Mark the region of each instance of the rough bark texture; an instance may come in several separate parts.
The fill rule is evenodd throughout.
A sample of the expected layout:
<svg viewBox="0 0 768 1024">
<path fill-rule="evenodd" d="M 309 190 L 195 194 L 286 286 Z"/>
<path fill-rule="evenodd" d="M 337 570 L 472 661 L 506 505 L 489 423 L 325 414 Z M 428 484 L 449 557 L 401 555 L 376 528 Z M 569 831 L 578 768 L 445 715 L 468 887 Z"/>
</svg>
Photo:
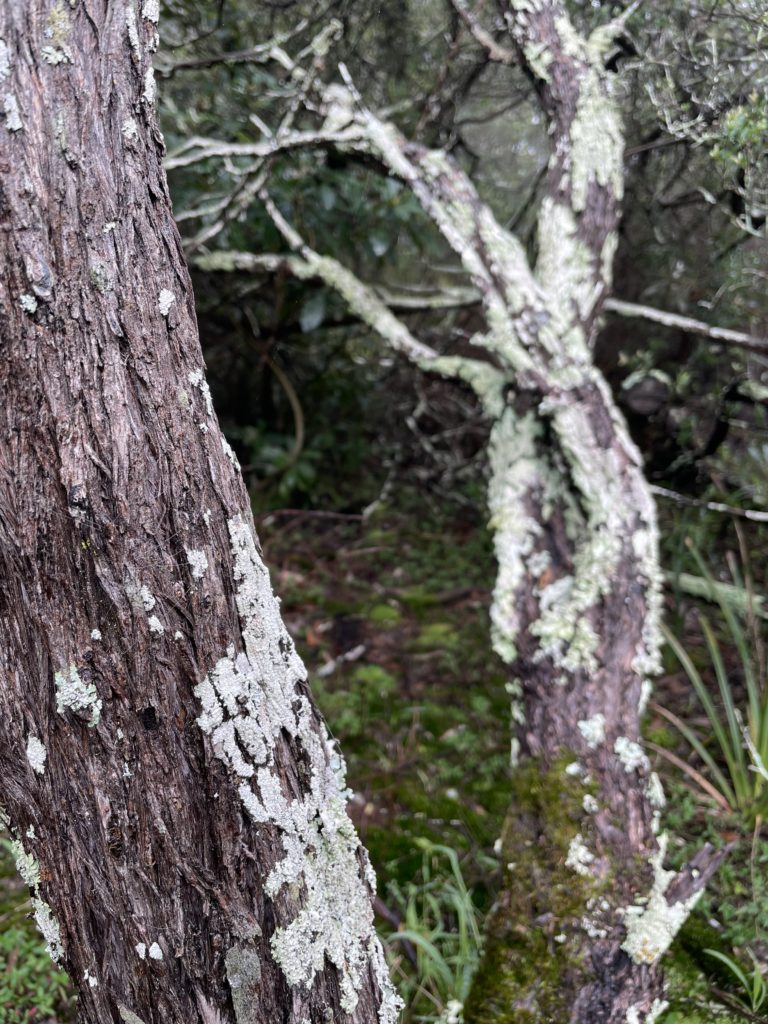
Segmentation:
<svg viewBox="0 0 768 1024">
<path fill-rule="evenodd" d="M 311 250 L 265 196 L 267 207 L 294 254 L 286 264 L 299 276 L 317 276 L 339 291 L 354 311 L 396 349 L 426 368 L 464 379 L 475 388 L 491 418 L 489 503 L 499 569 L 491 612 L 495 650 L 509 666 L 518 762 L 502 845 L 505 875 L 484 958 L 464 1010 L 465 1024 L 652 1024 L 664 1007 L 660 960 L 722 855 L 705 849 L 690 867 L 676 875 L 663 867 L 667 839 L 657 834 L 663 793 L 640 744 L 640 722 L 653 675 L 659 670 L 661 585 L 655 508 L 640 456 L 591 354 L 604 302 L 610 292 L 623 183 L 622 123 L 604 63 L 622 21 L 603 26 L 587 40 L 576 31 L 561 0 L 500 0 L 499 10 L 551 123 L 552 153 L 538 224 L 538 256 L 532 267 L 520 242 L 500 226 L 463 171 L 443 153 L 417 145 L 363 106 L 353 89 L 338 84 L 320 91 L 326 129 L 344 133 L 344 147 L 373 156 L 410 187 L 458 257 L 480 297 L 486 328 L 472 340 L 486 351 L 485 360 L 430 354 L 369 288 L 334 261 Z M 494 60 L 508 52 L 478 26 L 463 0 L 454 2 Z M 217 270 L 249 266 L 245 254 L 220 253 L 207 264 Z"/>
<path fill-rule="evenodd" d="M 79 987 L 82 1024 L 274 1024 L 393 1022 L 398 1012 L 372 925 L 370 867 L 344 811 L 343 767 L 310 700 L 303 668 L 284 630 L 255 541 L 247 492 L 211 409 L 198 340 L 192 294 L 161 166 L 163 143 L 154 117 L 151 56 L 156 44 L 157 3 L 7 1 L 0 9 L 0 379 L 0 798 L 49 948 Z"/>
</svg>

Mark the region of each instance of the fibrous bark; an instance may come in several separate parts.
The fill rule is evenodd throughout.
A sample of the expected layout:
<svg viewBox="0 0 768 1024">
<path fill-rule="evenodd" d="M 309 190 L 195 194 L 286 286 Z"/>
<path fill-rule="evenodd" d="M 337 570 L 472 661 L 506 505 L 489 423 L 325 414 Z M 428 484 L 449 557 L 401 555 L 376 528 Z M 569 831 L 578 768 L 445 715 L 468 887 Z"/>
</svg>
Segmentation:
<svg viewBox="0 0 768 1024">
<path fill-rule="evenodd" d="M 321 1024 L 327 1021 L 393 1024 L 398 1009 L 372 922 L 370 865 L 346 814 L 343 765 L 312 702 L 302 664 L 284 628 L 256 542 L 248 497 L 234 456 L 218 428 L 204 374 L 191 290 L 161 166 L 163 143 L 155 119 L 152 55 L 157 39 L 158 4 L 35 1 L 0 8 L 0 265 L 0 381 L 0 801 L 48 948 L 79 988 L 79 1021 L 139 1024 Z"/>
</svg>

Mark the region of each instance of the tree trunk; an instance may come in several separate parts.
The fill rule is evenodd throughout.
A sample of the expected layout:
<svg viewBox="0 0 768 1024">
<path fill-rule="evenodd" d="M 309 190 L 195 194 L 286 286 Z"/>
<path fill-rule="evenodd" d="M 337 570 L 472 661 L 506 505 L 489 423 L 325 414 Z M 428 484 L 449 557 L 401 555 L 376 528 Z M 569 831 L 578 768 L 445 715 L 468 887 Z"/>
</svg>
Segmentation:
<svg viewBox="0 0 768 1024">
<path fill-rule="evenodd" d="M 151 55 L 157 41 L 158 3 L 7 1 L 0 11 L 0 223 L 0 374 L 4 396 L 0 412 L 0 796 L 48 949 L 78 985 L 81 1023 L 311 1024 L 394 1021 L 398 1010 L 371 918 L 372 871 L 345 811 L 343 765 L 311 700 L 303 667 L 281 621 L 254 533 L 248 497 L 234 457 L 218 427 L 205 380 L 190 285 L 161 167 L 163 143 L 155 120 Z"/>
<path fill-rule="evenodd" d="M 653 676 L 659 669 L 661 590 L 656 514 L 641 460 L 592 354 L 604 301 L 610 293 L 623 186 L 623 127 L 605 62 L 623 23 L 620 18 L 584 38 L 570 21 L 563 0 L 498 0 L 508 35 L 509 51 L 479 26 L 463 0 L 452 2 L 492 59 L 521 61 L 549 120 L 552 148 L 538 223 L 536 262 L 529 263 L 524 246 L 498 223 L 464 172 L 444 152 L 423 148 L 366 108 L 350 84 L 318 89 L 317 106 L 327 118 L 321 132 L 343 134 L 342 147 L 374 158 L 409 187 L 456 254 L 478 294 L 486 325 L 473 339 L 485 357 L 440 356 L 413 337 L 373 290 L 335 261 L 312 250 L 264 193 L 265 206 L 293 252 L 285 264 L 297 276 L 318 276 L 341 294 L 356 314 L 398 350 L 426 369 L 462 378 L 473 386 L 491 419 L 489 504 L 499 570 L 491 610 L 495 650 L 510 669 L 517 763 L 502 844 L 505 874 L 481 966 L 464 1010 L 465 1024 L 650 1024 L 664 1008 L 661 959 L 722 856 L 707 849 L 677 875 L 663 867 L 667 839 L 657 834 L 663 793 L 639 742 L 641 718 Z M 216 253 L 206 265 L 220 270 L 253 265 L 245 253 Z"/>
</svg>

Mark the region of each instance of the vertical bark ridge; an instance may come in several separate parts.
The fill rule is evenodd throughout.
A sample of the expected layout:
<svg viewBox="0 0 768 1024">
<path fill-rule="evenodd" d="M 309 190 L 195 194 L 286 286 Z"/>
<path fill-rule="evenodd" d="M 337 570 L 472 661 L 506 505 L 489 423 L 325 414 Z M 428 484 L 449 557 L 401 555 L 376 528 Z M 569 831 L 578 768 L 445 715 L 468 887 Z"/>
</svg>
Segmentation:
<svg viewBox="0 0 768 1024">
<path fill-rule="evenodd" d="M 49 948 L 78 985 L 80 1021 L 319 1024 L 328 1012 L 345 1024 L 395 1021 L 397 1004 L 373 927 L 370 865 L 345 812 L 343 766 L 309 697 L 305 671 L 284 629 L 256 543 L 247 491 L 214 415 L 199 346 L 192 293 L 162 169 L 163 143 L 155 120 L 152 53 L 157 43 L 158 3 L 35 2 L 5 5 L 0 13 L 0 258 L 0 371 L 4 399 L 0 413 L 0 798 Z"/>
</svg>

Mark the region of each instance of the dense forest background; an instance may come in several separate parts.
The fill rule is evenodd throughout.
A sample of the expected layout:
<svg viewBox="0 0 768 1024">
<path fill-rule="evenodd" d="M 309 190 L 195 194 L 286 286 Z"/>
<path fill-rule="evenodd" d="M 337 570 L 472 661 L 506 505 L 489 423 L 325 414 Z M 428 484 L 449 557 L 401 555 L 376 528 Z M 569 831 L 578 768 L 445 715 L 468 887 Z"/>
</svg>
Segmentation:
<svg viewBox="0 0 768 1024">
<path fill-rule="evenodd" d="M 349 762 L 353 815 L 379 875 L 378 917 L 408 1021 L 455 1022 L 479 956 L 482 926 L 500 877 L 497 841 L 510 790 L 510 701 L 505 672 L 488 645 L 488 605 L 495 570 L 485 502 L 487 424 L 470 388 L 413 369 L 353 315 L 333 288 L 292 274 L 264 192 L 313 249 L 337 259 L 386 297 L 416 337 L 438 350 L 466 350 L 477 322 L 476 299 L 461 284 L 456 261 L 411 193 L 374 161 L 322 141 L 270 148 L 268 141 L 288 132 L 319 133 L 322 129 L 275 47 L 330 81 L 341 63 L 368 105 L 394 119 L 407 136 L 451 152 L 499 218 L 534 248 L 536 209 L 548 156 L 547 136 L 530 82 L 514 64 L 491 63 L 452 4 L 437 0 L 223 1 L 193 5 L 172 0 L 164 6 L 155 72 L 175 211 L 193 273 L 199 323 L 215 407 L 249 483 L 263 547 L 287 621 L 311 672 L 314 692 Z M 764 642 L 768 505 L 768 247 L 768 16 L 759 0 L 709 0 L 688 4 L 649 0 L 630 20 L 612 59 L 626 122 L 626 191 L 615 268 L 615 302 L 605 318 L 597 354 L 657 488 L 667 586 L 666 670 L 649 705 L 645 732 L 649 754 L 666 787 L 671 859 L 678 864 L 704 839 L 733 848 L 669 956 L 670 1006 L 661 1021 L 768 1020 L 768 850 L 765 839 L 768 698 Z M 0 901 L 0 1021 L 69 1021 L 72 1008 L 65 979 L 47 963 L 6 848 Z M 666 325 L 621 311 L 621 301 L 694 318 L 700 326 Z M 612 4 L 572 2 L 571 16 L 586 31 L 607 22 Z M 333 17 L 340 27 L 327 56 L 313 58 L 311 42 Z M 244 271 L 221 253 L 256 253 L 261 260 Z M 748 335 L 724 342 L 705 334 L 706 324 Z"/>
</svg>

